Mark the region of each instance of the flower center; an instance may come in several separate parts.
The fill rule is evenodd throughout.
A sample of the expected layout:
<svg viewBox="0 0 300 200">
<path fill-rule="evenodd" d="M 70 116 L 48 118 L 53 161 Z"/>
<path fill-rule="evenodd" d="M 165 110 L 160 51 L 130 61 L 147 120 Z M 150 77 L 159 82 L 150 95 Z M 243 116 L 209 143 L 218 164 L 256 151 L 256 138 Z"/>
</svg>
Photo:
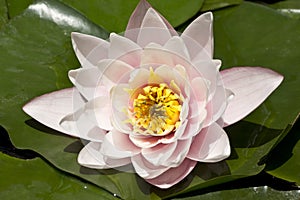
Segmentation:
<svg viewBox="0 0 300 200">
<path fill-rule="evenodd" d="M 173 90 L 169 88 L 167 84 L 160 84 L 148 85 L 135 91 L 133 97 L 132 108 L 130 109 L 131 115 L 130 122 L 133 126 L 135 132 L 145 135 L 161 136 L 166 135 L 177 129 L 180 124 L 179 118 L 181 109 L 181 100 L 180 96 L 173 92 Z"/>
</svg>

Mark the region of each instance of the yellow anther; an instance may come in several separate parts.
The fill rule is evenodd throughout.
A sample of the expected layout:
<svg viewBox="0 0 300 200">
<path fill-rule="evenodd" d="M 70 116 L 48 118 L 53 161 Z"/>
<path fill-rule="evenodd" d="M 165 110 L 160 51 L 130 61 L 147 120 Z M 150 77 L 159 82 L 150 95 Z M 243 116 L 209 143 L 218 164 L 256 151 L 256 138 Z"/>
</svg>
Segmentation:
<svg viewBox="0 0 300 200">
<path fill-rule="evenodd" d="M 129 123 L 133 125 L 135 132 L 147 135 L 162 136 L 170 133 L 178 128 L 180 124 L 180 119 L 179 119 L 181 108 L 181 100 L 179 95 L 177 94 L 164 83 L 160 84 L 156 84 L 148 85 L 142 88 L 135 90 L 134 94 L 132 94 L 132 109 L 128 111 L 131 113 L 130 116 Z M 175 85 L 177 84 L 171 83 Z"/>
</svg>

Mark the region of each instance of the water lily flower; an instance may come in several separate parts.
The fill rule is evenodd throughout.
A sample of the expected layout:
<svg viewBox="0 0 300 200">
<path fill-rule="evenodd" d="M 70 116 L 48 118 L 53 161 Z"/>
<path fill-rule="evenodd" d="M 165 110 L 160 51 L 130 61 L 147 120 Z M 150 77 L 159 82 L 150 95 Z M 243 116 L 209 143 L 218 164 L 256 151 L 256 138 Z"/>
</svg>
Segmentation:
<svg viewBox="0 0 300 200">
<path fill-rule="evenodd" d="M 124 36 L 111 33 L 108 41 L 92 36 L 79 33 L 72 33 L 72 44 L 82 67 L 69 72 L 69 78 L 75 87 L 57 91 L 35 98 L 22 108 L 26 113 L 43 124 L 63 133 L 89 141 L 80 152 L 78 158 L 78 163 L 83 166 L 98 169 L 115 168 L 126 165 L 131 164 L 137 174 L 151 184 L 161 188 L 169 188 L 182 180 L 191 172 L 198 162 L 218 162 L 227 158 L 231 151 L 228 137 L 223 128 L 242 119 L 262 103 L 282 82 L 283 77 L 272 70 L 259 67 L 235 67 L 220 71 L 221 61 L 213 58 L 213 16 L 210 12 L 203 14 L 196 19 L 179 35 L 168 22 L 144 0 L 142 0 L 132 14 L 125 32 Z"/>
</svg>

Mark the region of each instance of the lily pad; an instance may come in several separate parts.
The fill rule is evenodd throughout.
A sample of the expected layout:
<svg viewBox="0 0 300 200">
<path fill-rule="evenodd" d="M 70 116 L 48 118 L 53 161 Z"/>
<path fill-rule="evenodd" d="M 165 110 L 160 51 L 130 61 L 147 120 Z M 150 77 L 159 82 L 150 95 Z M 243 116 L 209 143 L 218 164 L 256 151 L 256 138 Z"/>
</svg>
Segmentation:
<svg viewBox="0 0 300 200">
<path fill-rule="evenodd" d="M 300 2 L 297 0 L 286 0 L 284 1 L 278 2 L 270 5 L 270 7 L 274 8 L 275 9 L 288 16 L 298 19 L 300 18 Z"/>
<path fill-rule="evenodd" d="M 5 0 L 0 0 L 0 30 L 1 28 L 8 20 L 8 11 L 7 7 L 6 2 Z"/>
<path fill-rule="evenodd" d="M 285 129 L 299 111 L 299 97 L 291 98 L 292 92 L 299 92 L 298 86 L 299 80 L 294 67 L 299 60 L 299 40 L 294 33 L 285 34 L 285 30 L 299 32 L 299 22 L 283 16 L 268 8 L 249 3 L 215 12 L 215 24 L 216 56 L 224 61 L 224 66 L 251 65 L 261 65 L 272 68 L 285 75 L 285 82 L 255 113 L 243 121 L 227 128 L 232 146 L 232 154 L 228 160 L 213 164 L 200 164 L 184 181 L 167 191 L 156 189 L 134 174 L 122 172 L 115 170 L 94 170 L 83 168 L 77 164 L 77 155 L 82 146 L 80 140 L 66 136 L 47 128 L 33 120 L 22 112 L 21 107 L 28 101 L 34 97 L 55 90 L 71 86 L 66 74 L 68 70 L 79 66 L 72 50 L 69 36 L 71 31 L 77 31 L 91 34 L 106 38 L 108 33 L 68 6 L 52 0 L 41 0 L 29 6 L 27 10 L 4 25 L 0 33 L 0 64 L 0 83 L 2 88 L 0 92 L 0 123 L 8 132 L 14 144 L 20 148 L 31 149 L 37 152 L 58 168 L 95 184 L 125 199 L 156 199 L 167 197 L 172 197 L 180 193 L 192 191 L 259 173 L 264 167 L 263 159 L 286 131 Z M 270 54 L 282 59 L 274 61 L 262 53 L 264 52 L 252 44 L 255 39 L 259 38 L 256 31 L 263 32 L 270 29 L 271 24 L 278 21 L 287 23 L 283 29 L 274 29 L 274 36 L 271 32 L 263 41 L 259 40 L 258 44 L 268 46 Z M 285 48 L 284 43 L 288 39 L 294 45 L 292 50 Z M 273 47 L 274 40 L 278 42 L 278 35 L 285 37 L 276 44 L 280 47 Z M 280 57 L 280 48 L 287 51 L 284 58 Z M 241 18 L 246 23 L 240 23 Z M 122 19 L 122 14 L 118 15 Z"/>
<path fill-rule="evenodd" d="M 1 164 L 0 173 L 1 177 L 0 186 L 0 199 L 26 199 L 30 200 L 41 199 L 66 199 L 64 200 L 73 199 L 105 199 L 109 200 L 116 199 L 112 194 L 98 187 L 70 176 L 55 169 L 44 162 L 41 158 L 37 158 L 30 160 L 23 160 L 8 156 L 0 152 L 0 166 Z"/>
<path fill-rule="evenodd" d="M 230 6 L 238 5 L 242 3 L 244 1 L 242 0 L 205 0 L 201 9 L 202 12 L 212 10 L 214 10 Z"/>
<path fill-rule="evenodd" d="M 235 200 L 239 200 L 260 199 L 265 199 L 280 200 L 284 199 L 295 200 L 300 198 L 300 193 L 298 190 L 290 191 L 278 191 L 273 189 L 266 186 L 261 186 L 259 187 L 246 188 L 238 189 L 234 189 L 221 191 L 211 192 L 206 194 L 193 196 L 194 197 L 178 198 L 173 199 L 176 200 L 208 200 L 206 199 L 215 200 L 222 200 L 226 199 Z"/>
<path fill-rule="evenodd" d="M 298 120 L 290 132 L 272 152 L 268 158 L 267 162 L 266 171 L 270 174 L 279 178 L 287 180 L 291 182 L 295 182 L 300 187 L 300 162 L 299 164 L 300 156 L 300 120 Z"/>
<path fill-rule="evenodd" d="M 22 13 L 34 0 L 5 0 L 8 8 L 8 15 L 10 19 Z"/>
<path fill-rule="evenodd" d="M 215 57 L 222 60 L 224 68 L 236 66 L 260 66 L 269 68 L 276 71 L 284 76 L 284 81 L 274 93 L 257 109 L 248 116 L 245 120 L 253 123 L 260 124 L 273 129 L 285 129 L 288 124 L 293 124 L 300 111 L 300 95 L 300 78 L 299 74 L 300 52 L 299 48 L 300 44 L 300 20 L 295 20 L 281 14 L 277 11 L 261 5 L 252 3 L 245 2 L 239 6 L 215 12 Z"/>
<path fill-rule="evenodd" d="M 83 1 L 67 0 L 60 0 L 65 4 L 70 6 L 75 9 L 87 16 L 90 20 L 104 27 L 109 31 L 120 32 L 124 31 L 127 23 L 131 14 L 135 8 L 139 1 L 139 0 L 124 1 L 122 0 L 91 0 L 87 3 Z M 176 27 L 192 17 L 201 9 L 204 0 L 195 0 L 188 3 L 184 0 L 168 1 L 152 0 L 148 2 L 164 16 L 168 19 L 171 24 Z"/>
</svg>

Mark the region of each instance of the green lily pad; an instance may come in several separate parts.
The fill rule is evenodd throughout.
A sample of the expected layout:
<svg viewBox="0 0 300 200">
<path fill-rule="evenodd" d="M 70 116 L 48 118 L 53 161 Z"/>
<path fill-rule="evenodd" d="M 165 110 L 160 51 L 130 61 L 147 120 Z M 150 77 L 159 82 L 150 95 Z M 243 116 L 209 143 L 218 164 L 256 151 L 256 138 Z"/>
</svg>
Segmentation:
<svg viewBox="0 0 300 200">
<path fill-rule="evenodd" d="M 109 200 L 116 199 L 112 194 L 96 186 L 86 182 L 81 181 L 57 170 L 45 163 L 41 158 L 37 158 L 30 160 L 23 160 L 8 156 L 0 152 L 0 166 L 1 164 L 0 173 L 1 177 L 0 184 L 0 199 L 19 199 L 21 198 L 25 200 L 46 199 L 66 199 L 64 200 L 73 199 L 105 199 Z"/>
<path fill-rule="evenodd" d="M 12 18 L 20 14 L 33 2 L 35 1 L 33 0 L 5 0 L 7 3 L 8 10 L 8 14 L 9 18 Z"/>
<path fill-rule="evenodd" d="M 68 70 L 79 66 L 72 50 L 69 36 L 71 31 L 76 31 L 88 33 L 106 38 L 106 32 L 69 7 L 54 0 L 40 0 L 30 6 L 26 11 L 12 19 L 9 23 L 5 24 L 0 34 L 0 69 L 1 83 L 0 98 L 0 123 L 8 132 L 14 144 L 20 148 L 31 149 L 37 152 L 58 168 L 95 184 L 125 199 L 158 199 L 162 197 L 172 197 L 180 193 L 188 192 L 259 173 L 264 167 L 264 158 L 286 131 L 286 129 L 299 110 L 299 98 L 291 98 L 291 92 L 298 92 L 299 78 L 295 74 L 294 67 L 299 58 L 298 54 L 300 45 L 295 33 L 285 34 L 285 31 L 299 31 L 299 22 L 285 17 L 270 9 L 255 4 L 245 3 L 240 6 L 215 12 L 216 56 L 224 61 L 225 66 L 248 65 L 261 65 L 272 68 L 285 75 L 285 82 L 255 113 L 243 121 L 227 128 L 232 146 L 232 154 L 228 160 L 213 164 L 199 164 L 193 172 L 182 182 L 169 190 L 160 190 L 148 184 L 136 175 L 115 170 L 94 170 L 83 168 L 77 164 L 77 155 L 82 146 L 80 140 L 66 136 L 49 129 L 33 120 L 22 112 L 21 107 L 29 100 L 36 96 L 55 90 L 71 86 L 66 74 Z M 288 59 L 281 59 L 276 62 L 265 55 L 262 50 L 251 45 L 259 32 L 270 29 L 271 24 L 277 22 L 286 22 L 285 27 L 277 30 L 262 41 L 258 40 L 265 49 L 268 44 L 270 54 L 280 58 L 280 48 L 287 51 L 285 55 Z M 294 50 L 287 49 L 284 45 L 284 39 L 288 39 Z M 274 41 L 278 42 L 278 35 L 286 37 L 274 47 L 272 46 Z M 38 9 L 47 8 L 40 13 Z M 241 23 L 239 19 L 243 19 L 246 23 Z M 120 11 L 119 19 L 123 17 Z M 77 23 L 71 23 L 74 19 Z M 58 15 L 62 18 L 53 17 Z M 292 109 L 289 105 L 293 105 Z"/>
<path fill-rule="evenodd" d="M 245 200 L 256 199 L 277 200 L 287 199 L 292 200 L 298 200 L 300 197 L 300 193 L 298 190 L 290 191 L 278 191 L 273 189 L 266 186 L 261 186 L 259 187 L 246 188 L 238 189 L 234 189 L 221 191 L 211 192 L 206 194 L 193 196 L 194 197 L 178 198 L 173 199 L 176 200 L 208 200 L 206 199 L 213 200 L 222 200 L 226 199 L 235 200 Z"/>
<path fill-rule="evenodd" d="M 205 11 L 214 10 L 230 6 L 237 5 L 241 4 L 243 1 L 244 0 L 205 0 L 201 9 L 201 11 Z"/>
<path fill-rule="evenodd" d="M 297 0 L 285 0 L 287 1 L 283 1 L 272 4 L 269 6 L 275 9 L 288 16 L 292 17 L 296 19 L 299 19 L 300 17 L 300 2 Z"/>
<path fill-rule="evenodd" d="M 222 59 L 223 65 L 228 67 L 239 66 L 260 66 L 269 68 L 276 71 L 284 76 L 284 81 L 266 101 L 257 109 L 248 116 L 245 120 L 253 123 L 260 124 L 273 129 L 285 129 L 288 124 L 293 124 L 300 111 L 300 94 L 300 86 L 299 66 L 300 60 L 300 53 L 299 49 L 300 43 L 300 21 L 282 15 L 277 11 L 258 4 L 250 3 L 245 2 L 239 6 L 220 11 L 215 13 L 215 57 Z"/>
<path fill-rule="evenodd" d="M 110 31 L 121 32 L 125 30 L 128 21 L 131 14 L 135 8 L 139 1 L 139 0 L 124 1 L 122 0 L 91 0 L 87 3 L 83 1 L 67 0 L 61 0 L 61 1 L 79 11 L 88 17 L 92 21 L 104 27 Z M 152 0 L 148 2 L 164 16 L 168 19 L 171 24 L 176 27 L 192 17 L 201 9 L 204 0 L 195 0 L 188 3 L 184 0 L 168 1 Z"/>
<path fill-rule="evenodd" d="M 297 183 L 298 186 L 300 186 L 300 162 L 299 164 L 300 156 L 300 120 L 298 120 L 292 129 L 289 133 L 276 147 L 269 156 L 267 160 L 267 165 L 265 170 L 270 174 L 277 177 L 293 182 Z"/>
<path fill-rule="evenodd" d="M 0 30 L 1 28 L 8 20 L 8 11 L 6 3 L 6 0 L 0 0 Z"/>
<path fill-rule="evenodd" d="M 59 1 L 71 7 L 84 15 L 88 18 L 95 23 L 104 27 L 109 31 L 120 32 L 124 30 L 131 14 L 135 8 L 139 1 L 139 0 L 124 1 L 122 0 L 89 0 L 88 4 L 86 1 L 65 0 L 52 0 L 55 1 Z M 204 0 L 195 0 L 188 3 L 184 0 L 171 1 L 149 0 L 152 6 L 164 15 L 169 21 L 175 27 L 183 23 L 187 20 L 194 16 L 201 8 Z M 11 17 L 17 16 L 33 2 L 33 0 L 7 0 L 9 7 L 9 13 Z"/>
</svg>

